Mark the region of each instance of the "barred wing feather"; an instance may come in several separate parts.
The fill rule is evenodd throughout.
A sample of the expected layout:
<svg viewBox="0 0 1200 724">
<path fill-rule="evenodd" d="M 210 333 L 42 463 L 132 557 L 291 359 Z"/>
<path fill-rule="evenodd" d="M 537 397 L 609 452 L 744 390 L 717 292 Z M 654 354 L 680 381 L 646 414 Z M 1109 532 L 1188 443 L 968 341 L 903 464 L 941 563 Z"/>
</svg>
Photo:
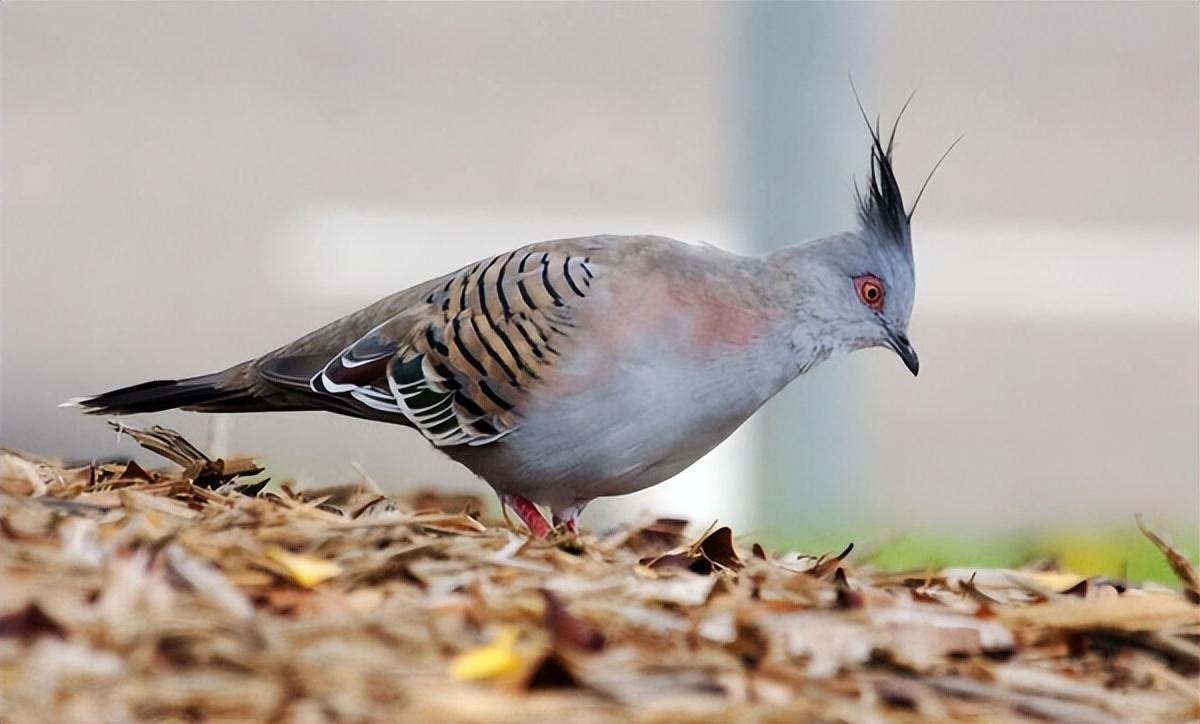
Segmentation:
<svg viewBox="0 0 1200 724">
<path fill-rule="evenodd" d="M 524 249 L 487 259 L 449 276 L 445 282 L 415 305 L 390 318 L 354 342 L 326 364 L 309 382 L 311 390 L 320 394 L 346 396 L 376 411 L 399 415 L 437 446 L 482 445 L 498 440 L 517 429 L 516 410 L 528 390 L 539 382 L 554 361 L 573 327 L 572 312 L 590 293 L 599 271 L 587 256 Z"/>
</svg>

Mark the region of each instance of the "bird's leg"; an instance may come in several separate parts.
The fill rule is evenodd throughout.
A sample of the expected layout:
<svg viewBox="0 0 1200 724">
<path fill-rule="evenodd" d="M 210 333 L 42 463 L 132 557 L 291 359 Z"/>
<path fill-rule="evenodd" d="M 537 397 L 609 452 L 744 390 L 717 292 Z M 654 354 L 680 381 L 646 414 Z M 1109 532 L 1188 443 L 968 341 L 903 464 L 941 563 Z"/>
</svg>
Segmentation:
<svg viewBox="0 0 1200 724">
<path fill-rule="evenodd" d="M 573 535 L 578 533 L 575 517 L 567 518 L 560 518 L 556 513 L 552 518 L 553 527 L 557 528 L 562 527 L 567 532 Z"/>
<path fill-rule="evenodd" d="M 577 519 L 589 501 L 585 501 L 571 506 L 559 512 L 554 513 L 552 519 L 555 527 L 561 526 L 570 534 L 577 534 Z"/>
<path fill-rule="evenodd" d="M 535 538 L 547 538 L 553 530 L 541 512 L 533 502 L 521 496 L 505 494 L 501 496 L 502 504 L 513 510 L 524 523 Z"/>
</svg>

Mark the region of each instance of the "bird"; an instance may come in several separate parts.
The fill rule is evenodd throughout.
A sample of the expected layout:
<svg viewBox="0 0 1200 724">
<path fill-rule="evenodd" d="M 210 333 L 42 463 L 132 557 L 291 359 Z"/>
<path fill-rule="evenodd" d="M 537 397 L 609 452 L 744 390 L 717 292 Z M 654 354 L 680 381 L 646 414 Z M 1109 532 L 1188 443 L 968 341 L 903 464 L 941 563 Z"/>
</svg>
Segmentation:
<svg viewBox="0 0 1200 724">
<path fill-rule="evenodd" d="M 393 294 L 261 356 L 214 373 L 190 378 L 152 381 L 70 401 L 92 414 L 136 414 L 177 408 L 214 413 L 318 410 L 406 426 L 487 482 L 536 538 L 560 531 L 576 534 L 578 516 L 595 498 L 627 494 L 653 486 L 681 472 L 721 442 L 786 385 L 833 356 L 875 346 L 892 350 L 915 377 L 920 359 L 907 334 L 916 289 L 911 234 L 912 209 L 906 210 L 893 168 L 894 125 L 887 143 L 863 113 L 870 135 L 869 174 L 862 190 L 855 184 L 857 228 L 752 257 L 659 236 L 601 235 L 539 242 L 501 253 Z"/>
</svg>

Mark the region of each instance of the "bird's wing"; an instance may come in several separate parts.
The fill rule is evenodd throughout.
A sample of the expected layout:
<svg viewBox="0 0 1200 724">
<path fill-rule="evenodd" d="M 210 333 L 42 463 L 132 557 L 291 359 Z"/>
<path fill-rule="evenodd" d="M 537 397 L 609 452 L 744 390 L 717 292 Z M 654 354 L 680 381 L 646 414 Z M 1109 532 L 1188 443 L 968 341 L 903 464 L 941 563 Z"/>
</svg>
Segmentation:
<svg viewBox="0 0 1200 724">
<path fill-rule="evenodd" d="M 317 367 L 309 353 L 302 357 L 284 354 L 271 357 L 259 372 L 270 382 L 326 397 L 332 408 L 349 406 L 374 419 L 386 419 L 415 427 L 436 446 L 483 445 L 499 439 L 516 429 L 514 411 L 528 389 L 537 385 L 554 363 L 572 327 L 572 311 L 590 295 L 602 270 L 589 257 L 568 245 L 536 245 L 481 261 L 444 278 L 441 283 L 388 316 Z"/>
</svg>

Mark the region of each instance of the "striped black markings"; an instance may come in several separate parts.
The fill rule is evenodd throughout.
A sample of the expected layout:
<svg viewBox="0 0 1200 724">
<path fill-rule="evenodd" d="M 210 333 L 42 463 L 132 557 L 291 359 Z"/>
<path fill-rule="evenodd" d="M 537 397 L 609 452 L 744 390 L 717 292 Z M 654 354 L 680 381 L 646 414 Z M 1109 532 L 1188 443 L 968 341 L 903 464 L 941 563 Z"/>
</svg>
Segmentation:
<svg viewBox="0 0 1200 724">
<path fill-rule="evenodd" d="M 541 379 L 533 372 L 519 353 L 503 326 L 499 324 L 493 315 L 486 292 L 490 285 L 482 283 L 486 278 L 481 274 L 478 292 L 479 304 L 491 333 L 500 340 L 519 369 L 535 379 Z M 503 359 L 488 342 L 473 318 L 472 320 L 476 333 L 489 355 L 499 364 L 515 387 L 522 389 L 517 377 Z M 501 266 L 493 286 L 501 303 L 504 320 L 510 320 L 510 311 L 503 291 L 503 279 L 507 265 L 516 253 L 512 252 Z M 489 269 L 500 257 L 495 257 L 488 266 Z"/>
<path fill-rule="evenodd" d="M 494 436 L 500 434 L 500 431 L 490 423 L 484 419 L 480 419 L 468 424 L 479 434 L 486 436 Z"/>
<path fill-rule="evenodd" d="M 548 253 L 543 255 L 541 262 L 542 267 L 541 276 L 542 284 L 552 298 L 555 307 L 561 307 L 565 304 L 561 296 L 554 287 L 549 278 L 550 262 Z M 569 255 L 566 262 L 571 261 Z"/>
<path fill-rule="evenodd" d="M 545 358 L 541 351 L 539 345 L 535 342 L 527 331 L 524 326 L 523 319 L 524 315 L 513 320 L 515 327 L 527 343 L 535 357 L 544 360 Z"/>
<path fill-rule="evenodd" d="M 516 254 L 516 251 L 512 251 L 501 266 L 495 285 L 503 316 L 507 320 L 512 317 L 512 311 L 507 298 L 504 288 L 504 278 L 509 266 Z"/>
<path fill-rule="evenodd" d="M 485 316 L 494 333 L 500 340 L 507 350 L 517 366 L 519 370 L 536 380 L 541 380 L 540 376 L 532 369 L 522 357 L 506 330 L 496 325 L 490 314 Z M 519 389 L 523 386 L 519 384 L 514 376 L 510 374 L 514 385 Z M 497 361 L 503 364 L 502 360 L 497 359 Z"/>
<path fill-rule="evenodd" d="M 560 356 L 562 354 L 549 343 L 550 337 L 542 327 L 533 318 L 527 317 L 524 319 L 526 319 L 540 338 L 545 349 L 556 356 Z M 554 329 L 552 324 L 550 328 Z"/>
<path fill-rule="evenodd" d="M 449 349 L 443 342 L 436 337 L 433 326 L 427 326 L 425 330 L 425 335 L 426 341 L 430 348 L 440 355 L 444 357 L 449 355 Z"/>
<path fill-rule="evenodd" d="M 475 280 L 475 284 L 477 288 L 479 304 L 486 314 L 488 311 L 488 307 L 486 293 L 488 286 L 485 282 L 486 274 L 497 261 L 501 258 L 498 256 L 492 258 Z"/>
<path fill-rule="evenodd" d="M 461 389 L 462 385 L 458 381 L 451 370 L 443 362 L 439 362 L 434 365 L 434 370 L 442 379 L 441 386 L 448 390 L 453 391 Z"/>
<path fill-rule="evenodd" d="M 549 252 L 543 252 L 539 259 L 533 251 L 526 252 L 517 260 L 517 250 L 505 255 L 499 255 L 477 263 L 448 280 L 439 291 L 431 292 L 426 298 L 426 303 L 434 303 L 440 299 L 442 310 L 449 313 L 453 296 L 457 294 L 458 310 L 467 309 L 469 294 L 476 293 L 482 310 L 490 311 L 489 298 L 493 289 L 505 321 L 516 314 L 505 282 L 511 272 L 511 266 L 516 262 L 518 278 L 516 286 L 522 302 L 530 310 L 537 310 L 540 306 L 531 293 L 528 284 L 535 265 L 539 265 L 540 282 L 555 308 L 567 305 L 564 294 L 557 285 L 560 281 L 568 287 L 571 293 L 580 298 L 586 297 L 595 277 L 590 257 L 563 255 L 560 273 L 555 273 L 555 262 Z M 486 275 L 499 264 L 499 270 L 494 280 L 487 280 Z"/>
<path fill-rule="evenodd" d="M 558 336 L 565 336 L 575 326 L 566 311 L 553 311 L 569 306 L 569 300 L 586 298 L 596 277 L 589 257 L 553 254 L 543 251 L 515 251 L 486 259 L 461 270 L 425 296 L 425 302 L 442 311 L 441 321 L 432 321 L 421 332 L 427 353 L 404 365 L 406 379 L 395 388 L 400 411 L 437 445 L 487 444 L 509 432 L 484 406 L 510 412 L 516 405 L 502 392 L 510 387 L 521 391 L 529 379 L 540 380 L 539 367 L 561 353 L 550 343 Z M 455 370 L 455 360 L 467 368 Z M 425 380 L 421 360 L 430 377 Z"/>
<path fill-rule="evenodd" d="M 582 292 L 576 284 L 571 275 L 570 264 L 571 266 L 572 257 L 568 256 L 564 258 L 563 267 L 563 275 L 568 285 L 574 294 L 581 298 L 585 296 L 584 292 Z"/>
<path fill-rule="evenodd" d="M 480 380 L 478 384 L 481 391 L 486 397 L 503 410 L 508 411 L 513 409 L 513 405 L 492 390 L 486 380 Z"/>
<path fill-rule="evenodd" d="M 544 322 L 549 332 L 525 312 L 514 310 L 511 289 L 506 282 L 515 263 L 517 276 L 516 287 L 521 303 L 531 312 L 542 308 L 528 287 L 529 279 L 535 272 L 539 275 L 542 286 L 554 307 L 566 307 L 565 298 L 557 285 L 551 253 L 543 252 L 539 258 L 535 251 L 527 251 L 518 257 L 518 250 L 478 262 L 447 281 L 439 293 L 431 293 L 427 301 L 432 303 L 441 296 L 443 312 L 452 315 L 451 300 L 456 294 L 458 311 L 469 309 L 468 300 L 473 291 L 478 301 L 478 311 L 486 321 L 486 331 L 472 318 L 471 323 L 484 353 L 498 364 L 510 381 L 519 387 L 514 368 L 536 379 L 540 379 L 530 362 L 523 357 L 507 325 L 514 327 L 536 359 L 545 360 L 544 351 L 556 355 L 560 354 L 550 343 L 551 335 L 565 335 L 564 327 L 574 327 L 571 323 L 560 317 Z M 586 298 L 595 275 L 590 265 L 590 257 L 563 256 L 560 279 L 577 298 Z M 485 374 L 483 362 L 460 338 L 461 322 L 456 319 L 448 319 L 454 330 L 453 346 L 476 371 Z M 426 333 L 426 340 L 433 351 L 443 356 L 449 355 L 448 347 L 429 329 Z M 512 365 L 498 352 L 493 336 L 511 356 Z M 488 280 L 487 275 L 498 264 L 495 280 Z M 529 333 L 531 326 L 537 335 Z"/>
<path fill-rule="evenodd" d="M 521 356 L 503 325 L 498 323 L 492 313 L 492 306 L 487 304 L 486 288 L 496 288 L 496 296 L 500 304 L 500 312 L 503 316 L 504 322 L 509 322 L 512 316 L 512 311 L 508 300 L 504 294 L 504 274 L 509 264 L 516 255 L 514 250 L 501 265 L 493 285 L 479 285 L 479 304 L 482 308 L 487 325 L 502 343 L 519 370 L 536 379 L 540 379 Z M 480 334 L 480 340 L 507 375 L 517 389 L 521 389 L 521 385 L 516 376 Z M 496 262 L 500 257 L 492 258 L 492 263 Z M 479 328 L 475 327 L 475 333 L 479 335 Z"/>
<path fill-rule="evenodd" d="M 479 327 L 476 321 L 478 317 L 471 317 L 471 324 L 477 338 L 480 342 L 488 356 L 492 358 L 498 365 L 514 386 L 520 389 L 520 385 L 514 372 L 497 352 L 489 342 L 487 337 Z M 500 330 L 496 330 L 499 335 Z"/>
<path fill-rule="evenodd" d="M 460 327 L 460 319 L 456 317 L 452 320 L 453 340 L 455 347 L 467 362 L 481 374 L 486 376 L 487 371 L 483 364 L 468 350 L 462 339 Z"/>
<path fill-rule="evenodd" d="M 478 418 L 483 417 L 486 413 L 482 408 L 461 391 L 454 394 L 454 402 L 471 416 Z"/>
<path fill-rule="evenodd" d="M 481 262 L 475 264 L 461 279 L 460 285 L 459 304 L 459 310 L 467 308 L 467 295 L 471 281 L 471 277 L 479 267 Z"/>
<path fill-rule="evenodd" d="M 528 309 L 536 309 L 537 305 L 529 293 L 526 284 L 525 278 L 522 276 L 518 281 L 518 290 L 523 302 Z M 530 257 L 533 257 L 533 252 L 528 252 L 522 258 L 518 267 L 518 272 L 523 275 L 526 273 L 526 265 Z"/>
</svg>

